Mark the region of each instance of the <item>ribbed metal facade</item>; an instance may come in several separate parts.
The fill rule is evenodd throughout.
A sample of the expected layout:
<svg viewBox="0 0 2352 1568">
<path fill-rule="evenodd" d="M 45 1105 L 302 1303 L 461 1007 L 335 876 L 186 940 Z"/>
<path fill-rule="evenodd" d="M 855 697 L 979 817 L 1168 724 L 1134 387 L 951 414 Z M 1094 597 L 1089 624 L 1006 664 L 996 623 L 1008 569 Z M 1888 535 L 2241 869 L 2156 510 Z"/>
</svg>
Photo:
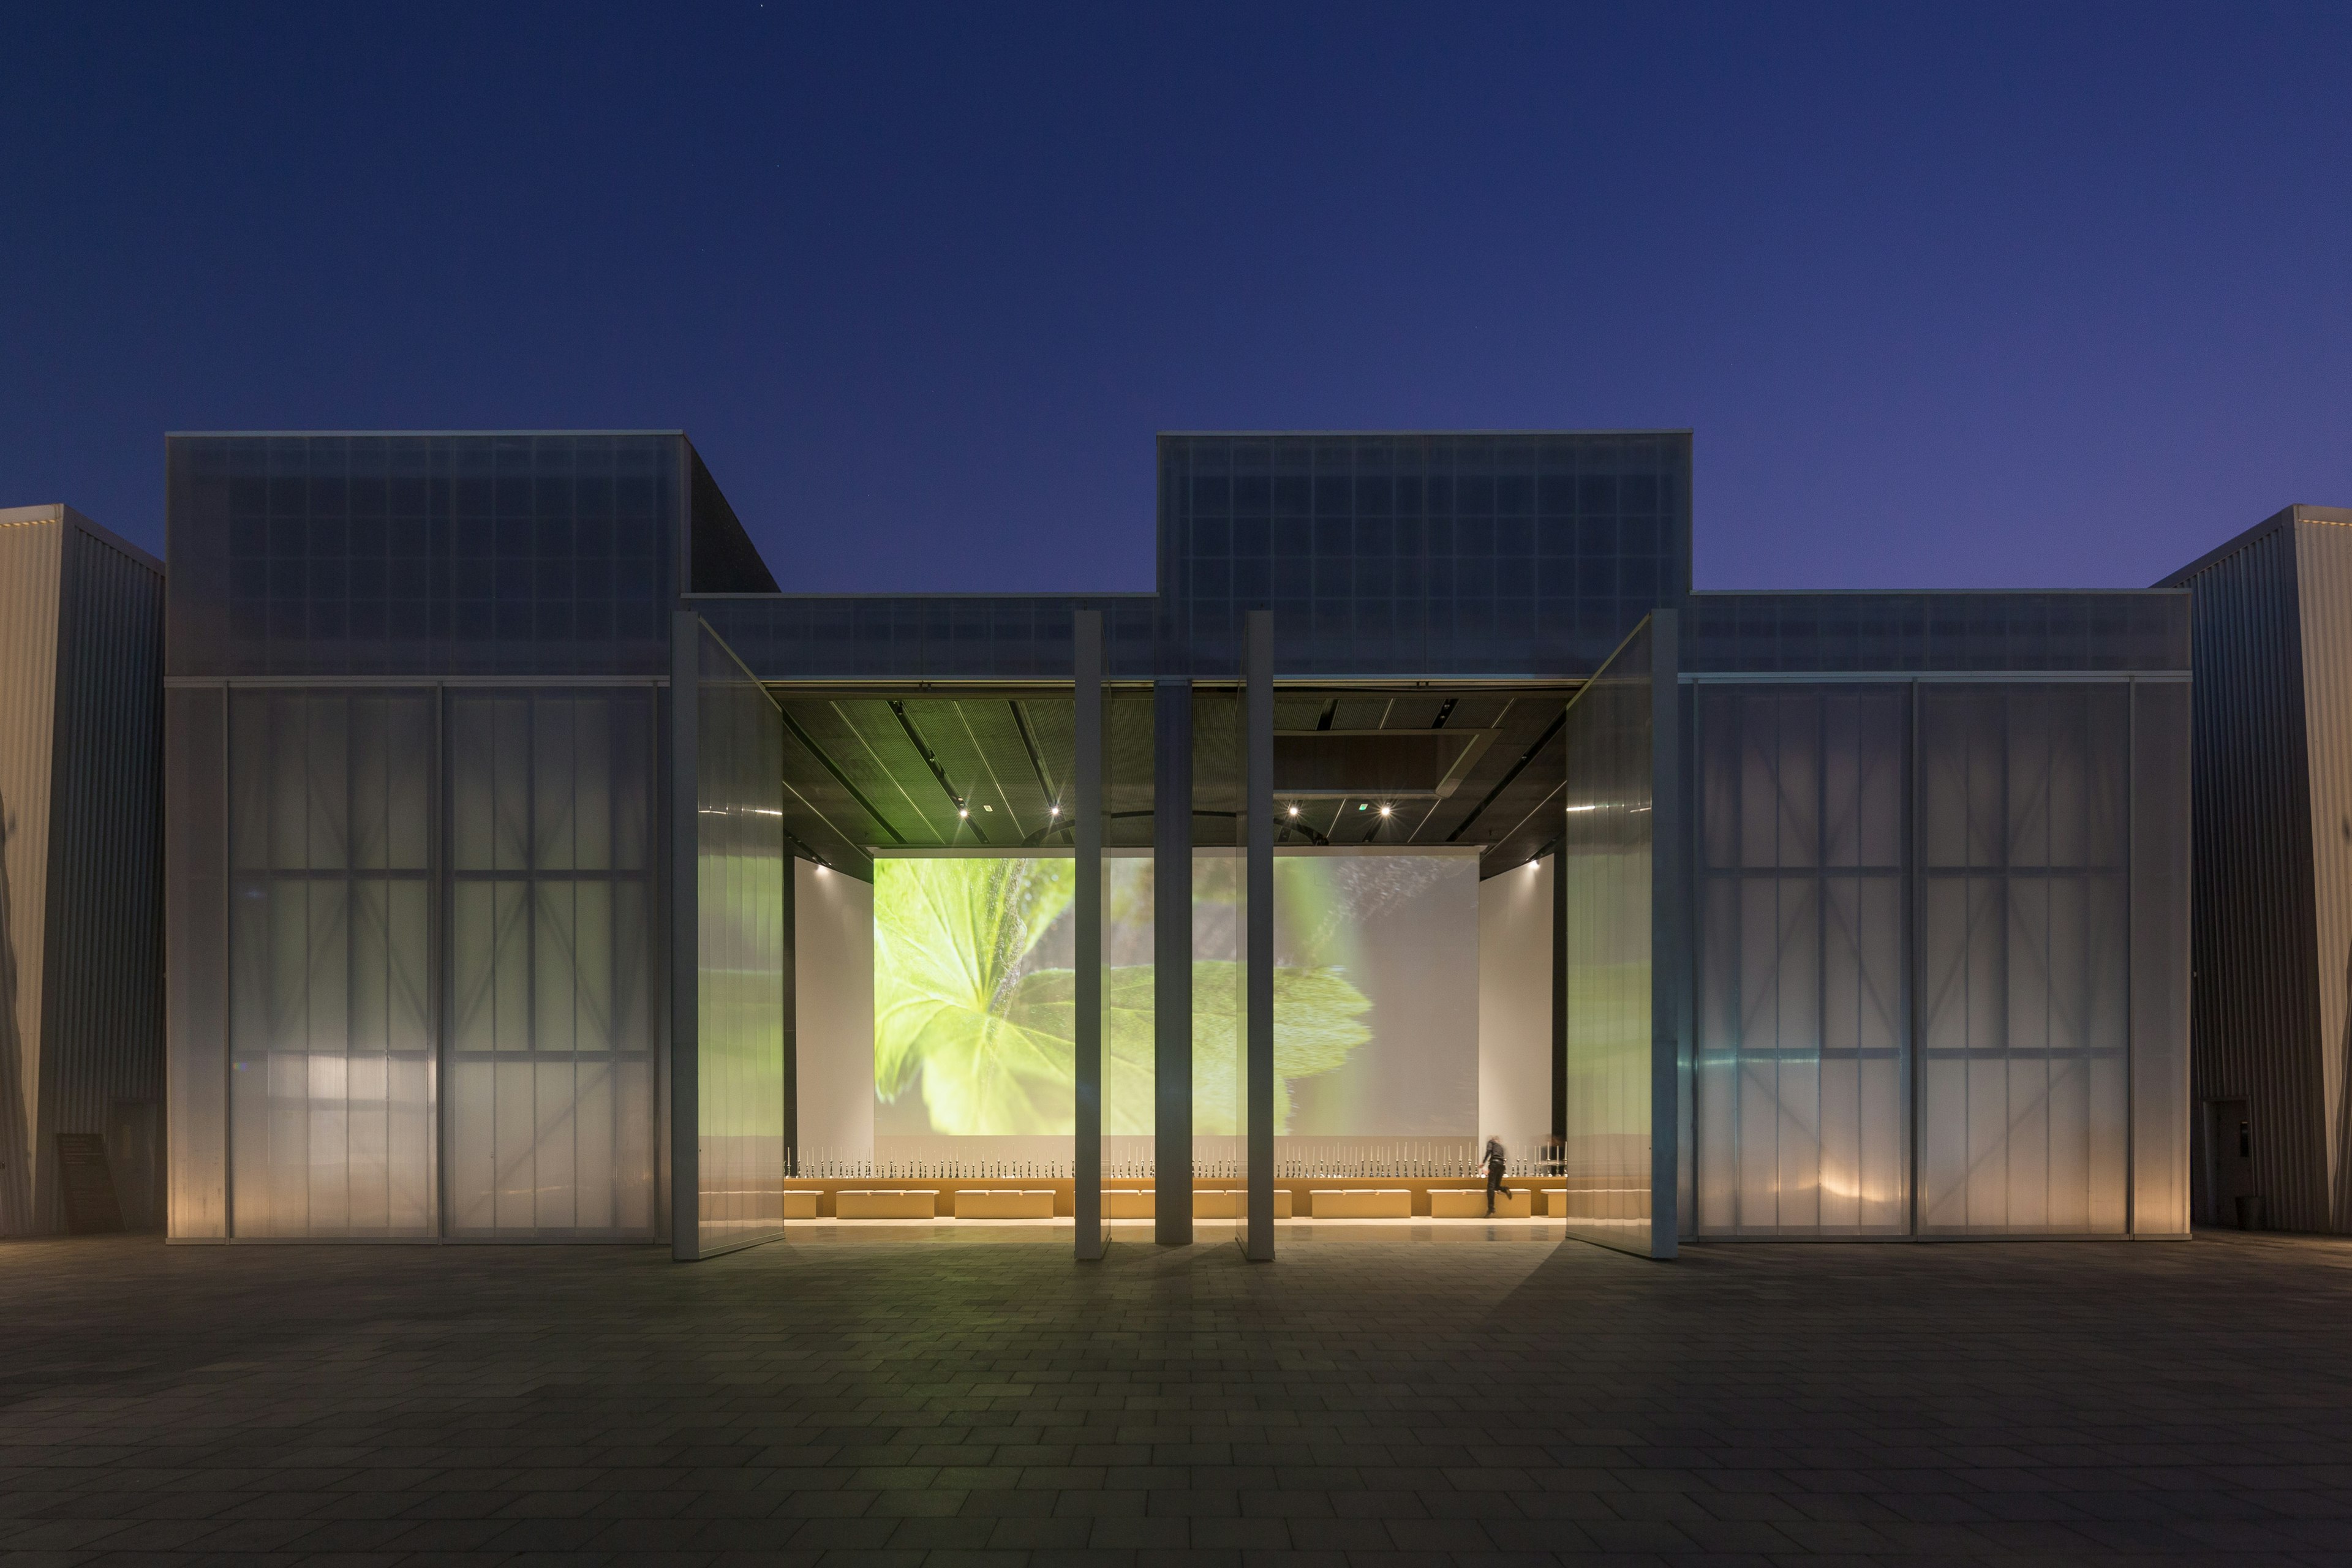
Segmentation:
<svg viewBox="0 0 2352 1568">
<path fill-rule="evenodd" d="M 61 1132 L 105 1135 L 127 1218 L 152 1223 L 162 1149 L 161 750 L 162 572 L 158 563 L 63 507 L 0 514 L 9 549 L 0 556 L 0 606 L 15 666 L 0 712 L 0 743 L 10 760 L 8 939 L 14 991 L 14 1072 L 8 1074 L 5 1224 L 14 1234 L 52 1234 L 64 1225 L 55 1138 Z"/>
<path fill-rule="evenodd" d="M 45 1069 L 40 1099 L 41 1166 L 36 1222 L 44 1232 L 61 1228 L 63 1216 L 54 1173 L 56 1133 L 108 1134 L 120 1187 L 136 1181 L 148 1191 L 117 1193 L 130 1218 L 155 1223 L 163 1100 L 161 802 L 163 575 L 152 561 L 85 526 L 68 532 L 61 584 L 48 893 L 50 942 L 45 963 Z M 152 1107 L 147 1117 L 115 1121 L 117 1107 Z"/>
<path fill-rule="evenodd" d="M 2352 932 L 2352 760 L 2344 755 L 2352 727 L 2344 707 L 2352 690 L 2352 537 L 2334 538 L 2352 513 L 2290 507 L 2167 581 L 2191 590 L 2196 674 L 2193 687 L 2192 1175 L 2199 1220 L 2230 1224 L 2209 1192 L 2208 1104 L 2245 1101 L 2253 1184 L 2273 1228 L 2310 1231 L 2344 1229 L 2339 1131 L 2347 932 Z M 2326 818 L 2325 854 L 2315 826 Z"/>
<path fill-rule="evenodd" d="M 28 1235 L 33 1228 L 34 1111 L 39 1100 L 43 955 L 46 938 L 49 791 L 52 758 L 59 573 L 66 529 L 58 507 L 0 511 L 0 1234 Z"/>
<path fill-rule="evenodd" d="M 2318 988 L 2318 1074 L 2321 1084 L 2323 1168 L 2329 1230 L 2352 1231 L 2352 1096 L 2347 1095 L 2347 1057 L 2352 1055 L 2352 512 L 2298 509 L 2294 542 L 2300 618 L 2315 949 L 2315 973 Z"/>
</svg>

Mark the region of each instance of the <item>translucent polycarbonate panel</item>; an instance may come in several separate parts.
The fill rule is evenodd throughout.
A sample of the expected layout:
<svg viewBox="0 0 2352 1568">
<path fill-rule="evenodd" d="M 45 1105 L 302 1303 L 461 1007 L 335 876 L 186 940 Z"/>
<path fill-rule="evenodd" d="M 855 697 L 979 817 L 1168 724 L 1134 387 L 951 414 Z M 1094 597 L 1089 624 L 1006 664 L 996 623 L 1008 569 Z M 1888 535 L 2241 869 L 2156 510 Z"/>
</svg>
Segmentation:
<svg viewBox="0 0 2352 1568">
<path fill-rule="evenodd" d="M 174 1239 L 219 1239 L 226 1237 L 228 1059 L 226 1029 L 226 703 L 221 689 L 173 689 L 165 692 L 166 881 L 165 904 L 168 1135 L 168 1234 Z"/>
<path fill-rule="evenodd" d="M 2128 1147 L 2130 687 L 2123 685 L 1920 686 L 1918 692 L 1918 1196 L 1919 1230 L 1937 1234 L 2118 1234 L 2125 1228 Z"/>
<path fill-rule="evenodd" d="M 664 607 L 674 595 L 687 445 L 677 434 L 446 434 L 190 435 L 166 438 L 169 551 L 167 669 L 172 675 L 383 676 L 421 679 L 458 673 L 508 676 L 654 674 L 665 667 Z"/>
<path fill-rule="evenodd" d="M 1743 686 L 1705 688 L 1698 709 L 1700 824 L 1697 1084 L 1699 1228 L 1703 1234 L 1898 1234 L 1907 1229 L 1907 1000 L 1904 986 L 1907 689 Z"/>
<path fill-rule="evenodd" d="M 1689 590 L 1691 438 L 1679 432 L 1502 433 L 1168 434 L 1160 437 L 1160 612 L 1194 675 L 1220 678 L 1236 667 L 1251 607 L 1272 609 L 1276 665 L 1293 674 L 1581 674 L 1597 668 L 1654 606 L 1677 603 Z"/>
<path fill-rule="evenodd" d="M 781 1231 L 784 1167 L 784 879 L 789 873 L 782 826 L 782 729 L 780 710 L 707 628 L 702 633 L 697 711 L 698 1246 L 704 1256 Z"/>
<path fill-rule="evenodd" d="M 424 691 L 236 690 L 229 700 L 229 1016 L 232 1235 L 247 1237 L 420 1237 L 436 1232 L 431 784 L 435 758 L 435 697 Z"/>
<path fill-rule="evenodd" d="M 656 1227 L 656 1007 L 650 860 L 654 695 L 646 689 L 453 691 L 446 697 L 449 797 L 448 1183 L 451 1233 L 469 1237 L 651 1237 Z"/>
<path fill-rule="evenodd" d="M 1568 767 L 1559 875 L 1566 879 L 1562 905 L 1566 982 L 1564 1175 L 1570 1233 L 1642 1253 L 1651 1248 L 1653 1189 L 1654 731 L 1651 630 L 1645 624 L 1569 705 L 1565 718 Z"/>
<path fill-rule="evenodd" d="M 2134 689 L 2132 806 L 2132 1008 L 2133 1231 L 2144 1235 L 2187 1235 L 2189 1229 L 2189 1115 L 2190 686 L 2185 681 L 2136 683 Z"/>
</svg>

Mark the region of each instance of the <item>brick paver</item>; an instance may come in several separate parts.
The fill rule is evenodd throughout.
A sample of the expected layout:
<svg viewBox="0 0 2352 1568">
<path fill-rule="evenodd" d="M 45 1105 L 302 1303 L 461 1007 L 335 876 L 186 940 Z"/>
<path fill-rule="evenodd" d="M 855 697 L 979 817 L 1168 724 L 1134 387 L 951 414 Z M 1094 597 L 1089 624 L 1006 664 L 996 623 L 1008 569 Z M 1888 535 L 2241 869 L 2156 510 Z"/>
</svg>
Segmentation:
<svg viewBox="0 0 2352 1568">
<path fill-rule="evenodd" d="M 825 1237 L 680 1268 L 651 1249 L 572 1247 L 175 1247 L 133 1238 L 0 1246 L 0 1562 L 11 1563 L 770 1563 L 978 1568 L 1460 1563 L 2352 1562 L 2352 1243 L 2227 1237 L 2184 1245 L 1713 1246 L 1654 1265 L 1572 1243 L 1440 1245 L 1366 1236 L 1288 1235 L 1281 1264 L 1253 1268 L 1220 1242 L 1173 1251 L 1122 1243 L 1103 1266 L 1076 1266 L 1055 1244 Z"/>
</svg>

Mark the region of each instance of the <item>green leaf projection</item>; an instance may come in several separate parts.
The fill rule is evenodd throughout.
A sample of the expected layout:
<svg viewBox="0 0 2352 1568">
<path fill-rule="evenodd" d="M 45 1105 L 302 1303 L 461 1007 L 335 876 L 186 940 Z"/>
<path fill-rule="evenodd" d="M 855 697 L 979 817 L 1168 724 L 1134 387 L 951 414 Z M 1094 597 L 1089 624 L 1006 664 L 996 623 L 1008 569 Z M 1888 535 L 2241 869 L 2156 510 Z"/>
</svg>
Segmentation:
<svg viewBox="0 0 2352 1568">
<path fill-rule="evenodd" d="M 875 888 L 876 1092 L 884 1102 L 919 1092 L 932 1131 L 949 1135 L 1067 1135 L 1074 1130 L 1075 989 L 1069 916 L 1076 891 L 1073 860 L 994 857 L 878 859 Z M 1293 1084 L 1337 1070 L 1372 1038 L 1371 1001 L 1339 963 L 1278 963 L 1276 973 L 1276 1131 L 1290 1130 Z M 1153 1130 L 1155 968 L 1149 963 L 1106 963 L 1104 1131 L 1146 1135 Z M 1240 967 L 1229 960 L 1196 957 L 1193 963 L 1193 1116 L 1196 1133 L 1238 1132 Z M 1148 861 L 1113 861 L 1108 901 L 1115 923 L 1150 907 Z M 1233 867 L 1206 861 L 1195 871 L 1195 909 L 1233 924 Z M 1296 895 L 1286 901 L 1312 917 L 1315 900 Z M 1111 948 L 1140 947 L 1132 931 Z"/>
</svg>

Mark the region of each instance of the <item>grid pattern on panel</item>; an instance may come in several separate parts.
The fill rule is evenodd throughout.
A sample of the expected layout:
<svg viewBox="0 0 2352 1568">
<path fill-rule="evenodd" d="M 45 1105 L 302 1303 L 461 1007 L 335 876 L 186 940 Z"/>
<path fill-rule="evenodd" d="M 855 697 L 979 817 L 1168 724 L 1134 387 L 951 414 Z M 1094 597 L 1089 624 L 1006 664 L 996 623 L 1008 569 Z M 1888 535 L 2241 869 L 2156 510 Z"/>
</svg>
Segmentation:
<svg viewBox="0 0 2352 1568">
<path fill-rule="evenodd" d="M 697 752 L 698 1241 L 704 1254 L 777 1232 L 782 1224 L 784 1148 L 785 879 L 791 873 L 783 839 L 782 717 L 770 697 L 706 629 L 700 634 Z"/>
<path fill-rule="evenodd" d="M 250 1237 L 416 1237 L 436 1231 L 431 914 L 434 700 L 430 693 L 247 691 L 231 695 L 229 737 L 231 1235 Z"/>
<path fill-rule="evenodd" d="M 2109 685 L 1918 688 L 1918 1223 L 1923 1234 L 2119 1234 L 2126 1226 L 2130 687 Z"/>
<path fill-rule="evenodd" d="M 1567 708 L 1567 781 L 1559 860 L 1567 1019 L 1564 1045 L 1566 1115 L 1562 1150 L 1569 1231 L 1647 1252 L 1652 1215 L 1654 768 L 1650 631 L 1645 626 Z"/>
<path fill-rule="evenodd" d="M 1651 609 L 1678 602 L 1688 589 L 1690 442 L 1685 434 L 1613 435 L 1460 435 L 1168 436 L 1161 441 L 1160 578 L 1170 644 L 1162 663 L 1189 656 L 1195 672 L 1223 671 L 1238 659 L 1244 613 L 1260 605 L 1273 608 L 1279 673 L 1583 674 L 1597 668 Z"/>
<path fill-rule="evenodd" d="M 2189 668 L 2189 606 L 2186 594 L 2166 591 L 2045 593 L 1780 593 L 1693 594 L 1686 608 L 1684 668 L 1715 672 L 1769 671 L 1812 672 L 2179 670 Z"/>
<path fill-rule="evenodd" d="M 1698 705 L 1699 868 L 1696 1126 L 1699 1229 L 1705 1234 L 1899 1234 L 1908 1229 L 1907 997 L 1904 986 L 1907 688 L 1740 687 L 1703 688 Z"/>
<path fill-rule="evenodd" d="M 167 447 L 169 672 L 173 675 L 658 674 L 667 665 L 665 615 L 673 586 L 681 439 L 674 436 L 418 436 L 173 437 Z"/>
<path fill-rule="evenodd" d="M 656 1020 L 650 837 L 654 704 L 649 691 L 496 691 L 449 693 L 449 1204 L 452 1232 L 462 1236 L 650 1237 L 655 1231 Z"/>
</svg>

